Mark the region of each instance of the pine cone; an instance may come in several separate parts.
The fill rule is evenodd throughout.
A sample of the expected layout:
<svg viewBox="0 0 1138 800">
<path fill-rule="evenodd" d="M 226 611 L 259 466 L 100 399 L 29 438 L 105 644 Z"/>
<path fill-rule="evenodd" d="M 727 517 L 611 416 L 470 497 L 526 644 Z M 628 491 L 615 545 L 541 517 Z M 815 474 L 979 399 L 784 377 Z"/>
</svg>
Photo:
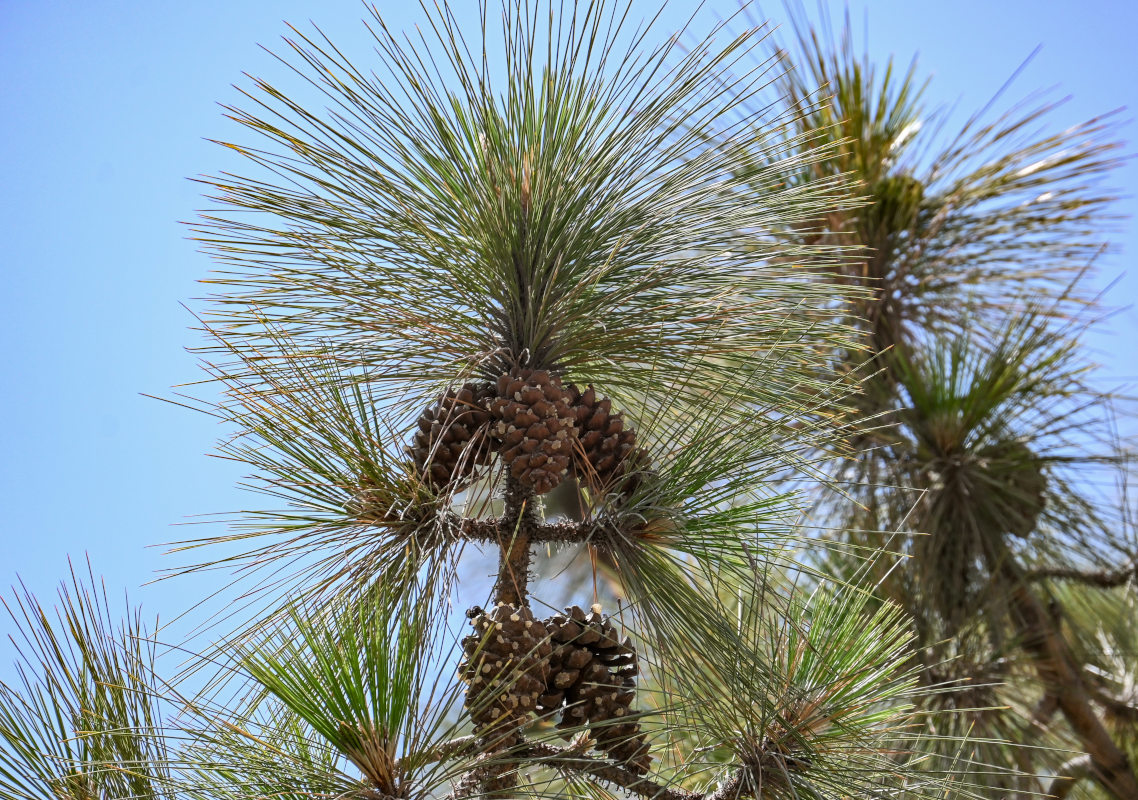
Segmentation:
<svg viewBox="0 0 1138 800">
<path fill-rule="evenodd" d="M 465 704 L 474 722 L 474 732 L 493 750 L 515 746 L 519 740 L 518 729 L 528 722 L 547 683 L 551 648 L 543 622 L 535 620 L 530 609 L 502 603 L 487 613 L 477 608 L 468 612 L 475 633 L 462 640 L 465 658 L 460 666 L 460 675 L 468 685 Z"/>
<path fill-rule="evenodd" d="M 636 433 L 634 428 L 625 424 L 622 413 L 612 411 L 610 398 L 599 398 L 591 385 L 582 393 L 570 385 L 570 404 L 573 408 L 579 446 L 574 453 L 574 469 L 576 474 L 593 493 L 603 496 L 618 487 L 622 492 L 629 493 L 635 490 L 635 485 L 619 482 L 626 476 L 640 471 L 648 466 L 647 452 L 636 448 Z"/>
<path fill-rule="evenodd" d="M 545 494 L 557 486 L 566 474 L 570 463 L 573 437 L 573 415 L 567 403 L 567 392 L 556 375 L 544 370 L 517 370 L 499 377 L 497 384 L 498 396 L 490 401 L 489 410 L 497 421 L 492 430 L 494 435 L 501 443 L 501 456 L 512 476 L 538 494 Z"/>
<path fill-rule="evenodd" d="M 574 606 L 546 621 L 546 628 L 554 646 L 550 655 L 547 693 L 538 698 L 538 711 L 546 715 L 561 710 L 559 728 L 569 729 L 587 725 L 598 749 L 636 772 L 646 773 L 650 762 L 649 746 L 637 722 L 621 722 L 621 718 L 635 714 L 631 707 L 635 694 L 636 677 L 638 669 L 635 650 L 627 637 L 620 639 L 615 627 L 596 607 L 587 615 L 578 607 Z"/>
<path fill-rule="evenodd" d="M 418 474 L 432 487 L 438 489 L 454 485 L 459 488 L 467 481 L 477 466 L 488 464 L 492 455 L 493 442 L 489 434 L 490 414 L 484 406 L 493 392 L 488 384 L 465 383 L 459 390 L 451 388 L 420 415 L 413 445 L 405 449 L 413 460 Z"/>
</svg>

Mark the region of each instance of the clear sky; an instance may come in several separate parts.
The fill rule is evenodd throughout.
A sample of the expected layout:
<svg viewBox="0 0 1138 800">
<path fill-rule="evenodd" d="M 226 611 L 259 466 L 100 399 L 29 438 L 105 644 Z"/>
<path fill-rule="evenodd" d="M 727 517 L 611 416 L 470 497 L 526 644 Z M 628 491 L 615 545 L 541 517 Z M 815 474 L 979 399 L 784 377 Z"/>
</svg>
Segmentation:
<svg viewBox="0 0 1138 800">
<path fill-rule="evenodd" d="M 197 0 L 193 2 L 0 0 L 0 147 L 3 181 L 0 191 L 0 329 L 4 379 L 0 399 L 0 496 L 0 587 L 21 577 L 44 597 L 67 572 L 67 554 L 81 559 L 86 551 L 114 593 L 125 588 L 151 612 L 173 617 L 218 580 L 174 581 L 139 589 L 158 569 L 178 563 L 148 545 L 206 533 L 177 525 L 261 501 L 234 488 L 241 470 L 206 454 L 221 431 L 208 418 L 141 395 L 171 395 L 170 386 L 199 379 L 193 359 L 182 348 L 200 343 L 187 310 L 211 266 L 179 225 L 203 205 L 191 177 L 235 164 L 231 157 L 206 139 L 241 136 L 216 105 L 239 97 L 230 84 L 249 85 L 242 71 L 287 83 L 285 70 L 257 45 L 276 46 L 288 20 L 301 27 L 311 18 L 361 65 L 371 56 L 360 21 L 365 9 L 354 0 Z M 859 31 L 868 4 L 869 52 L 882 58 L 893 52 L 904 64 L 919 51 L 921 71 L 934 76 L 927 98 L 935 105 L 958 103 L 962 114 L 981 106 L 1038 44 L 1043 49 L 1021 76 L 1009 98 L 1053 85 L 1073 99 L 1052 120 L 1064 127 L 1124 105 L 1131 119 L 1138 108 L 1137 4 L 1126 1 L 966 0 L 933 3 L 916 0 L 857 1 L 850 8 Z M 1138 312 L 1129 308 L 1095 342 L 1108 376 L 1135 376 Z M 1138 299 L 1138 235 L 1132 219 L 1116 239 L 1120 251 L 1100 262 L 1104 281 L 1122 276 L 1107 300 L 1125 306 Z M 403 28 L 422 17 L 414 1 L 381 2 L 377 4 L 392 28 Z M 695 4 L 675 0 L 660 31 L 676 29 Z M 1133 162 L 1117 174 L 1115 184 L 1131 194 L 1138 183 L 1138 167 Z M 733 12 L 736 0 L 708 0 L 702 19 Z M 1134 217 L 1138 204 L 1131 195 L 1117 209 Z M 1135 153 L 1138 129 L 1132 122 L 1123 131 Z M 772 1 L 764 9 L 777 21 L 782 9 Z M 474 0 L 456 0 L 463 13 L 474 10 Z M 0 647 L 0 678 L 11 660 Z M 10 621 L 0 616 L 0 634 L 12 631 Z M 635 0 L 647 13 L 656 3 Z"/>
</svg>

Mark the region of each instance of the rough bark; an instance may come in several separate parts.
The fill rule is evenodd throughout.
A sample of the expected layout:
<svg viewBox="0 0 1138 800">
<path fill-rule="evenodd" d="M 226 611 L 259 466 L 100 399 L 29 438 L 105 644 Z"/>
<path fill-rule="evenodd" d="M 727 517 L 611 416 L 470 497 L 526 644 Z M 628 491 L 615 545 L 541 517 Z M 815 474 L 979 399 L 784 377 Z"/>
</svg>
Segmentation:
<svg viewBox="0 0 1138 800">
<path fill-rule="evenodd" d="M 449 523 L 448 529 L 454 536 L 474 542 L 498 544 L 502 540 L 503 531 L 513 532 L 509 522 L 499 518 L 479 519 L 455 519 Z M 595 525 L 587 525 L 575 522 L 535 524 L 527 527 L 530 544 L 547 543 L 580 543 L 588 541 L 595 528 Z"/>
<path fill-rule="evenodd" d="M 494 602 L 520 606 L 528 604 L 528 585 L 531 556 L 531 543 L 533 535 L 540 525 L 532 493 L 528 491 L 515 479 L 509 477 L 505 495 L 506 509 L 498 524 L 497 541 L 500 548 L 499 569 L 494 591 Z"/>
</svg>

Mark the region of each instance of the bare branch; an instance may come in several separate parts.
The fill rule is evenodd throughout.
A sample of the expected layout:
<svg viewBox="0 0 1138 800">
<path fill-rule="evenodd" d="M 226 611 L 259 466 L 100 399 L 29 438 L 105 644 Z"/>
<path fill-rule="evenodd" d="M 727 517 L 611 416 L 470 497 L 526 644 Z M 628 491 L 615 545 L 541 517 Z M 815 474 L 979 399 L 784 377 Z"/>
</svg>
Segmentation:
<svg viewBox="0 0 1138 800">
<path fill-rule="evenodd" d="M 1070 580 L 1104 588 L 1112 588 L 1121 586 L 1138 576 L 1138 560 L 1132 560 L 1128 565 L 1116 570 L 1082 570 L 1065 567 L 1046 567 L 1030 570 L 1025 573 L 1025 580 L 1034 581 L 1051 579 Z"/>
<path fill-rule="evenodd" d="M 703 795 L 674 787 L 666 787 L 621 766 L 582 755 L 573 750 L 540 743 L 532 743 L 525 750 L 526 755 L 561 770 L 587 774 L 597 779 L 614 784 L 641 797 L 650 798 L 654 800 L 702 800 Z"/>
<path fill-rule="evenodd" d="M 698 793 L 676 787 L 665 786 L 622 766 L 586 756 L 571 748 L 560 748 L 542 743 L 531 743 L 525 750 L 525 755 L 560 770 L 584 773 L 596 779 L 616 785 L 638 796 L 655 800 L 731 800 L 752 793 L 744 788 L 744 769 L 739 769 L 715 791 L 710 793 Z"/>
<path fill-rule="evenodd" d="M 1022 574 L 1005 565 L 1003 575 L 1013 587 L 1010 596 L 1013 617 L 1020 634 L 1022 646 L 1032 657 L 1048 691 L 1056 696 L 1061 711 L 1082 745 L 1090 755 L 1089 772 L 1102 786 L 1116 797 L 1138 797 L 1138 784 L 1126 754 L 1113 739 L 1093 707 L 1093 695 L 1082 678 L 1081 671 L 1070 651 L 1070 647 L 1050 618 L 1046 608 L 1025 582 L 1020 581 Z"/>
</svg>

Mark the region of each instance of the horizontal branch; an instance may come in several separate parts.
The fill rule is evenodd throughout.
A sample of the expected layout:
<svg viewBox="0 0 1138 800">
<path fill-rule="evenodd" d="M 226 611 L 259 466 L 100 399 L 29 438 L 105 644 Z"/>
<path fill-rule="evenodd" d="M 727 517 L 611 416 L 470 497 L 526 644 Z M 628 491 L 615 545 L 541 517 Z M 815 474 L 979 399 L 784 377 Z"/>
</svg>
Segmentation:
<svg viewBox="0 0 1138 800">
<path fill-rule="evenodd" d="M 561 748 L 541 743 L 531 743 L 523 751 L 524 756 L 530 757 L 561 770 L 585 774 L 599 780 L 614 784 L 640 797 L 656 800 L 733 800 L 747 793 L 741 790 L 744 778 L 742 769 L 738 770 L 713 793 L 699 793 L 675 787 L 665 786 L 622 766 L 583 755 L 571 748 Z"/>
<path fill-rule="evenodd" d="M 621 766 L 582 755 L 574 750 L 561 748 L 541 743 L 533 743 L 525 747 L 524 754 L 556 768 L 585 774 L 616 785 L 639 796 L 656 800 L 701 800 L 702 795 L 678 788 L 664 786 Z"/>
<path fill-rule="evenodd" d="M 563 522 L 551 524 L 542 524 L 532 527 L 529 539 L 531 543 L 580 543 L 588 540 L 592 532 L 597 527 L 593 524 L 585 524 L 573 522 Z M 502 529 L 502 521 L 496 518 L 484 519 L 470 519 L 456 517 L 451 520 L 451 529 L 455 535 L 467 540 L 483 543 L 498 543 Z"/>
<path fill-rule="evenodd" d="M 1070 580 L 1104 588 L 1113 588 L 1123 585 L 1138 575 L 1138 561 L 1131 561 L 1128 565 L 1116 570 L 1082 570 L 1066 567 L 1044 567 L 1027 571 L 1024 576 L 1027 581 L 1034 581 L 1052 579 Z"/>
</svg>

